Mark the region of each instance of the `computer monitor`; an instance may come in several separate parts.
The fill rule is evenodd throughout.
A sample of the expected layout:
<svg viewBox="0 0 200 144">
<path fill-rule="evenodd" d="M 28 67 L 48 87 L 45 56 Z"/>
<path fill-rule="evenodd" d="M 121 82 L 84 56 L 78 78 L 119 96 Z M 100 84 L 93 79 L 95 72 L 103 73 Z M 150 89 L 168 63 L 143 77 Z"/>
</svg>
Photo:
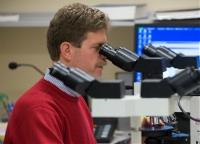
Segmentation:
<svg viewBox="0 0 200 144">
<path fill-rule="evenodd" d="M 188 24 L 190 23 L 182 24 L 169 24 L 160 23 L 156 24 L 136 24 L 135 27 L 135 53 L 142 56 L 142 52 L 145 45 L 151 44 L 156 47 L 163 46 L 170 48 L 173 51 L 177 53 L 182 53 L 187 56 L 194 56 L 200 55 L 200 23 L 198 24 Z M 176 72 L 177 74 L 177 69 L 171 68 L 167 68 L 167 71 L 163 73 L 164 77 L 173 76 Z M 134 81 L 140 81 L 142 78 L 141 73 L 135 72 L 134 75 Z"/>
</svg>

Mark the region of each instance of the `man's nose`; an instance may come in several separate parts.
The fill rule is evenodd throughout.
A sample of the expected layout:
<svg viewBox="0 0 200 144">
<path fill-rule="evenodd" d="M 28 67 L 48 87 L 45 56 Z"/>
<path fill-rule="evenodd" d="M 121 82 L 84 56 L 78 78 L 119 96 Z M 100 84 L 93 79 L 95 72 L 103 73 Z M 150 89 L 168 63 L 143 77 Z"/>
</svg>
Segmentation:
<svg viewBox="0 0 200 144">
<path fill-rule="evenodd" d="M 100 54 L 99 53 L 101 60 L 102 58 L 105 62 L 107 59 L 104 55 Z"/>
</svg>

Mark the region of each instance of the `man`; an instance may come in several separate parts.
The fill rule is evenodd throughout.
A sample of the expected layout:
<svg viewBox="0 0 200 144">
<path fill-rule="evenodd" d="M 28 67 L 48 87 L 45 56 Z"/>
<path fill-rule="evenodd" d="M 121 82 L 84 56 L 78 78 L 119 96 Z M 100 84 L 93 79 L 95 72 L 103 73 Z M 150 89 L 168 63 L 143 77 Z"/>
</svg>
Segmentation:
<svg viewBox="0 0 200 144">
<path fill-rule="evenodd" d="M 43 78 L 30 89 L 17 101 L 8 124 L 4 144 L 94 144 L 96 143 L 93 132 L 93 124 L 90 112 L 83 98 L 77 93 L 68 87 L 64 85 L 61 81 L 50 75 L 48 71 Z M 59 10 L 51 21 L 47 34 L 47 45 L 50 56 L 53 62 L 60 62 L 69 67 L 77 67 L 83 70 L 89 74 L 97 78 L 101 76 L 103 67 L 106 63 L 105 57 L 99 54 L 99 49 L 107 40 L 107 33 L 109 21 L 105 14 L 98 10 L 79 3 L 75 3 L 64 7 Z"/>
</svg>

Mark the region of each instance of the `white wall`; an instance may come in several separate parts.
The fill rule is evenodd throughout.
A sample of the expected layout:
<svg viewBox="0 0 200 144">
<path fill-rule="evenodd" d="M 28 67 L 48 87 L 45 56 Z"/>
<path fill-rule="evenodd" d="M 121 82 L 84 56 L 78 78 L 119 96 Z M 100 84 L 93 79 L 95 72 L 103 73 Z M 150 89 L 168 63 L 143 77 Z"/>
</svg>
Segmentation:
<svg viewBox="0 0 200 144">
<path fill-rule="evenodd" d="M 93 5 L 109 3 L 120 4 L 140 4 L 142 3 L 147 4 L 149 10 L 167 10 L 184 8 L 199 8 L 200 6 L 200 0 L 66 0 L 68 1 L 64 0 L 0 0 L 0 12 L 36 12 L 40 11 L 44 12 L 45 11 L 50 11 L 54 12 L 55 11 L 59 8 L 66 4 L 76 2 L 81 2 L 89 5 Z"/>
</svg>

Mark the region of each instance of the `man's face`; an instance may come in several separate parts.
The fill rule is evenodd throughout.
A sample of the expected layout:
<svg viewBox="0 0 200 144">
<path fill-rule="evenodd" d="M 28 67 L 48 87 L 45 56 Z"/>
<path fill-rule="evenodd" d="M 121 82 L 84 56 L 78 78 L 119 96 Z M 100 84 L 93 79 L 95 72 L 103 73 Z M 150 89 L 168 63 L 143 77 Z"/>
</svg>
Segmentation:
<svg viewBox="0 0 200 144">
<path fill-rule="evenodd" d="M 104 44 L 107 40 L 106 31 L 104 30 L 98 30 L 100 31 L 92 32 L 88 32 L 86 36 L 86 38 L 82 43 L 80 48 L 72 47 L 73 52 L 72 53 L 72 58 L 70 62 L 70 66 L 77 67 L 83 70 L 89 74 L 97 78 L 101 76 L 102 74 L 103 67 L 106 63 L 106 61 L 105 57 L 99 54 L 99 50 L 103 43 Z"/>
</svg>

